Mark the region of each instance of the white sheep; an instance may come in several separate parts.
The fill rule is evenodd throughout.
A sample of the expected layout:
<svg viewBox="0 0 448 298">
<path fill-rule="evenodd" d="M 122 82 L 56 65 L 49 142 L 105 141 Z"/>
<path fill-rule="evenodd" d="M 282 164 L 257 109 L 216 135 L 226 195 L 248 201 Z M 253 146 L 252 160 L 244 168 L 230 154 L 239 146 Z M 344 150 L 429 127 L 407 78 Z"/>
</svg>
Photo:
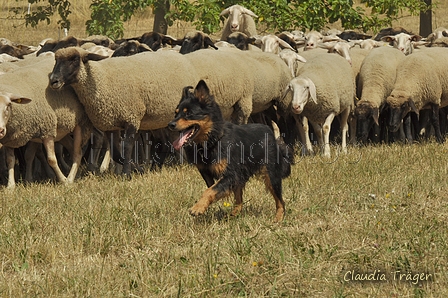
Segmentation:
<svg viewBox="0 0 448 298">
<path fill-rule="evenodd" d="M 257 33 L 255 22 L 253 18 L 259 18 L 256 14 L 250 10 L 240 5 L 233 5 L 221 11 L 220 16 L 230 15 L 224 25 L 223 31 L 221 35 L 221 41 L 226 41 L 228 36 L 233 32 L 240 32 L 245 33 L 249 37 L 256 35 Z"/>
<path fill-rule="evenodd" d="M 377 41 L 373 39 L 364 39 L 360 40 L 351 40 L 348 42 L 354 46 L 358 46 L 362 49 L 370 50 L 374 48 L 384 46 L 388 46 L 388 43 L 380 41 Z"/>
<path fill-rule="evenodd" d="M 346 140 L 348 129 L 348 118 L 351 111 L 354 106 L 355 84 L 352 69 L 345 59 L 338 55 L 322 55 L 307 61 L 300 69 L 297 77 L 291 80 L 285 92 L 291 91 L 293 95 L 291 106 L 292 110 L 295 115 L 301 115 L 307 118 L 311 123 L 318 138 L 319 145 L 323 146 L 323 156 L 330 157 L 330 153 L 329 138 L 331 125 L 335 116 L 340 115 L 340 119 L 342 136 L 342 150 L 346 152 Z M 304 132 L 302 126 L 297 125 L 301 135 L 305 135 L 306 145 L 306 150 L 312 153 L 312 148 L 306 131 Z M 302 121 L 299 116 L 298 122 Z"/>
<path fill-rule="evenodd" d="M 431 43 L 432 43 L 436 40 L 443 37 L 447 37 L 448 35 L 448 29 L 444 27 L 438 27 L 430 34 L 428 36 L 425 40 Z"/>
<path fill-rule="evenodd" d="M 7 149 L 9 178 L 7 187 L 11 188 L 15 186 L 14 171 L 14 149 L 25 145 L 30 141 L 43 143 L 47 153 L 48 162 L 55 172 L 58 181 L 70 183 L 74 181 L 82 156 L 81 149 L 82 143 L 88 139 L 92 126 L 76 96 L 71 88 L 67 88 L 57 91 L 48 88 L 48 74 L 53 66 L 53 59 L 49 58 L 30 66 L 22 67 L 2 75 L 0 85 L 0 93 L 2 97 L 2 114 L 11 113 L 6 125 L 1 127 L 2 135 L 0 142 Z M 73 132 L 73 149 L 72 153 L 73 163 L 69 175 L 65 177 L 58 165 L 54 149 L 54 142 L 60 141 Z M 31 101 L 28 105 L 7 105 L 12 101 L 18 102 L 16 100 Z M 30 171 L 31 161 L 27 165 L 27 173 L 26 180 L 30 179 Z"/>
<path fill-rule="evenodd" d="M 323 37 L 324 37 L 320 32 L 312 30 L 312 31 L 307 32 L 304 37 L 305 43 L 304 51 L 305 50 L 309 50 L 317 48 L 317 45 L 321 42 L 323 42 Z"/>
<path fill-rule="evenodd" d="M 19 58 L 12 56 L 6 53 L 1 53 L 0 56 L 0 63 L 8 62 L 12 62 L 19 61 Z"/>
<path fill-rule="evenodd" d="M 306 59 L 294 51 L 290 49 L 284 49 L 279 52 L 279 56 L 287 65 L 291 71 L 292 76 L 295 77 L 297 71 L 300 63 L 305 63 Z"/>
<path fill-rule="evenodd" d="M 406 55 L 413 53 L 414 49 L 414 42 L 419 41 L 421 40 L 421 36 L 413 34 L 401 33 L 400 33 L 396 35 L 390 35 L 382 37 L 381 40 L 390 43 L 390 45 L 397 49 L 401 51 Z"/>
<path fill-rule="evenodd" d="M 395 84 L 393 90 L 387 100 L 391 113 L 389 124 L 391 131 L 397 131 L 404 117 L 410 112 L 414 112 L 418 115 L 421 109 L 431 109 L 431 122 L 434 128 L 437 141 L 441 143 L 444 141 L 440 131 L 439 120 L 439 108 L 448 105 L 448 77 L 445 72 L 448 68 L 448 53 L 445 48 L 435 48 L 428 48 L 424 51 L 414 53 L 405 57 L 397 67 L 397 75 Z"/>
<path fill-rule="evenodd" d="M 254 42 L 256 45 L 260 47 L 263 52 L 268 52 L 272 53 L 277 54 L 279 53 L 281 49 L 289 49 L 293 51 L 295 51 L 295 49 L 288 43 L 276 35 L 272 34 L 268 34 L 270 35 L 261 36 L 257 36 L 256 40 Z"/>
<path fill-rule="evenodd" d="M 352 64 L 352 59 L 350 53 L 351 44 L 343 40 L 342 41 L 338 41 L 324 42 L 318 44 L 318 47 L 321 48 L 328 50 L 328 53 L 335 53 L 343 57 L 351 64 Z"/>
<path fill-rule="evenodd" d="M 369 133 L 374 124 L 379 128 L 379 121 L 380 113 L 385 106 L 387 97 L 389 96 L 393 89 L 396 77 L 396 70 L 398 65 L 405 57 L 404 53 L 391 47 L 380 47 L 372 50 L 365 58 L 361 66 L 357 83 L 357 86 L 360 91 L 361 96 L 360 100 L 356 103 L 355 114 L 358 121 L 358 130 L 360 133 L 362 143 L 367 140 Z"/>
</svg>

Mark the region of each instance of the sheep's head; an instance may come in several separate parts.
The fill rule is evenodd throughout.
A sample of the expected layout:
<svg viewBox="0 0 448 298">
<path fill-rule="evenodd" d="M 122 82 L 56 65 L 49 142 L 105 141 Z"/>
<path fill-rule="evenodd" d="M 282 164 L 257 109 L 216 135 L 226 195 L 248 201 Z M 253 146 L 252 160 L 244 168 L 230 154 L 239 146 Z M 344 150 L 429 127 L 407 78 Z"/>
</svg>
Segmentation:
<svg viewBox="0 0 448 298">
<path fill-rule="evenodd" d="M 49 83 L 50 87 L 54 89 L 58 89 L 66 85 L 70 85 L 74 83 L 78 82 L 77 76 L 79 71 L 82 64 L 86 63 L 91 60 L 94 61 L 98 61 L 109 57 L 102 56 L 97 54 L 91 53 L 81 48 L 73 47 L 59 49 L 55 54 L 55 65 L 49 77 Z"/>
<path fill-rule="evenodd" d="M 389 43 L 394 47 L 401 51 L 406 55 L 411 54 L 413 51 L 413 47 L 414 49 L 413 43 L 421 40 L 422 37 L 418 35 L 413 35 L 405 33 L 400 33 L 396 35 L 391 35 L 382 37 L 381 40 Z"/>
<path fill-rule="evenodd" d="M 216 49 L 218 49 L 214 44 L 214 43 L 208 35 L 200 31 L 196 31 L 192 32 L 189 32 L 185 35 L 183 40 L 182 45 L 179 51 L 181 54 L 185 54 L 202 49 L 209 47 Z"/>
<path fill-rule="evenodd" d="M 379 125 L 379 116 L 380 110 L 378 107 L 374 107 L 370 102 L 359 102 L 356 107 L 354 111 L 355 116 L 357 120 L 357 124 L 361 142 L 366 142 L 368 137 L 369 132 L 373 124 Z"/>
<path fill-rule="evenodd" d="M 238 5 L 233 5 L 223 10 L 220 14 L 220 16 L 229 15 L 228 21 L 231 31 L 234 32 L 241 31 L 240 29 L 240 25 L 243 24 L 243 15 L 245 14 L 253 17 L 258 18 L 258 17 L 255 13 L 248 9 L 242 6 Z"/>
<path fill-rule="evenodd" d="M 323 36 L 320 32 L 314 31 L 309 31 L 305 36 L 305 46 L 304 50 L 308 50 L 317 48 L 318 44 L 323 41 Z"/>
<path fill-rule="evenodd" d="M 243 50 L 248 50 L 249 48 L 249 44 L 254 44 L 257 38 L 253 37 L 249 37 L 245 34 L 241 32 L 235 32 L 230 34 L 227 38 L 227 42 L 236 46 L 238 49 Z"/>
<path fill-rule="evenodd" d="M 292 79 L 286 88 L 283 94 L 283 98 L 290 91 L 292 92 L 293 96 L 291 104 L 292 112 L 296 114 L 299 114 L 303 112 L 305 106 L 310 97 L 314 103 L 317 103 L 316 87 L 315 86 L 311 79 L 303 77 L 297 77 Z"/>
<path fill-rule="evenodd" d="M 418 116 L 419 112 L 413 100 L 406 92 L 394 90 L 387 99 L 386 101 L 389 106 L 390 110 L 390 114 L 388 126 L 389 126 L 392 132 L 394 132 L 398 130 L 401 124 L 404 117 L 410 112 L 415 112 Z"/>
<path fill-rule="evenodd" d="M 6 92 L 0 92 L 0 139 L 4 138 L 6 134 L 6 126 L 10 117 L 12 103 L 23 104 L 25 104 L 31 102 L 31 99 L 21 96 Z"/>
<path fill-rule="evenodd" d="M 145 44 L 143 44 L 136 40 L 128 40 L 130 41 L 125 41 L 123 42 L 117 47 L 111 57 L 128 56 L 135 55 L 135 54 L 147 51 L 153 51 L 150 47 Z"/>
</svg>

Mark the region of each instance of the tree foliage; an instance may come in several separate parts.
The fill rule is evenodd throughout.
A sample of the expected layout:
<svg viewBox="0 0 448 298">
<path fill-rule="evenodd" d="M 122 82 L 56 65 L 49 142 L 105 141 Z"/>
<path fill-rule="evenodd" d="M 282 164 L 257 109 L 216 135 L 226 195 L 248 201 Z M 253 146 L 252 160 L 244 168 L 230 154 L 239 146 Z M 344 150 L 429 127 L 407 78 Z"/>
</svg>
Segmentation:
<svg viewBox="0 0 448 298">
<path fill-rule="evenodd" d="M 372 30 L 377 31 L 384 26 L 390 26 L 400 13 L 408 12 L 413 15 L 417 15 L 422 11 L 429 9 L 424 0 L 360 0 L 362 5 L 355 5 L 354 0 L 273 0 L 198 0 L 192 1 L 186 0 L 92 0 L 91 7 L 91 19 L 86 22 L 86 29 L 89 34 L 102 34 L 114 38 L 122 37 L 124 33 L 124 22 L 130 19 L 137 10 L 150 6 L 154 8 L 163 6 L 169 1 L 172 8 L 166 12 L 165 18 L 169 26 L 177 20 L 190 22 L 198 29 L 210 34 L 221 30 L 225 18 L 218 15 L 225 8 L 238 3 L 252 11 L 260 17 L 254 21 L 268 32 L 299 29 L 304 30 L 322 30 L 327 24 L 339 21 L 345 29 L 358 29 L 364 31 Z M 27 23 L 34 27 L 41 21 L 50 21 L 49 17 L 57 11 L 60 17 L 59 23 L 61 27 L 69 28 L 70 0 L 28 0 L 29 3 L 45 3 L 45 5 L 39 5 L 36 10 L 26 16 Z"/>
</svg>

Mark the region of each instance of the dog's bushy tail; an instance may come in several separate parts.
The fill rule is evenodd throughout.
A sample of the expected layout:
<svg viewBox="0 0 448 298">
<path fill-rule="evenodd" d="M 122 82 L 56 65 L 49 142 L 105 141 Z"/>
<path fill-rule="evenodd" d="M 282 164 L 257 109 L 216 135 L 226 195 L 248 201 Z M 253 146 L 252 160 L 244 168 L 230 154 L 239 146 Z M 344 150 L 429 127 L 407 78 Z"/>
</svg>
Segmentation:
<svg viewBox="0 0 448 298">
<path fill-rule="evenodd" d="M 287 177 L 290 176 L 291 172 L 291 166 L 294 162 L 294 151 L 291 147 L 286 145 L 284 141 L 280 138 L 278 138 L 277 141 L 277 146 L 279 151 L 278 154 L 279 159 L 278 161 L 281 168 L 282 169 L 281 174 L 282 179 Z"/>
</svg>

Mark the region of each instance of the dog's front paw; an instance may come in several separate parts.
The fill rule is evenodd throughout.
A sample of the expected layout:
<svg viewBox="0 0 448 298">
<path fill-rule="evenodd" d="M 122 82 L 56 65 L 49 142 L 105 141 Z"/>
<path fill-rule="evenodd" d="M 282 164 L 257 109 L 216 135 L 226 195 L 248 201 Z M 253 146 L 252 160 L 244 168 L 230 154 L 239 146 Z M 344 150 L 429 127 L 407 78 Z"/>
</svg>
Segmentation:
<svg viewBox="0 0 448 298">
<path fill-rule="evenodd" d="M 200 204 L 196 203 L 190 210 L 190 214 L 193 216 L 198 216 L 204 214 L 207 208 L 207 206 Z"/>
</svg>

